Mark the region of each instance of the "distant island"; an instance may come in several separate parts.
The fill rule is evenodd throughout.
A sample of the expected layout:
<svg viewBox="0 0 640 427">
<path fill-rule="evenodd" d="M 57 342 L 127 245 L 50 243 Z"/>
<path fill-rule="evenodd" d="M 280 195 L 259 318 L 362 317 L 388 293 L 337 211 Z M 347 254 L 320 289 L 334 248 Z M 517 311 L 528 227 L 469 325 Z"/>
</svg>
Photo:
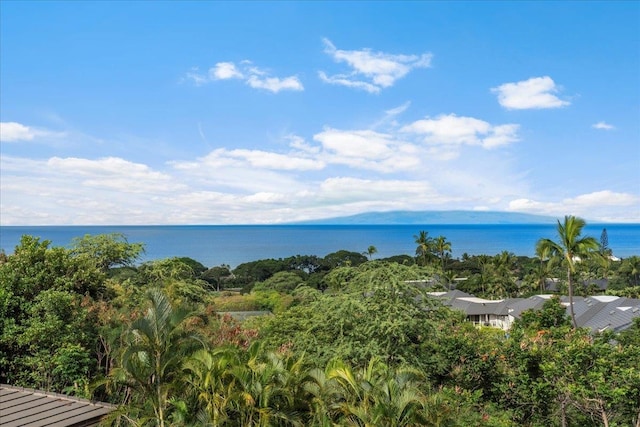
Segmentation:
<svg viewBox="0 0 640 427">
<path fill-rule="evenodd" d="M 373 225 L 422 224 L 426 225 L 437 224 L 446 224 L 450 225 L 457 224 L 554 224 L 558 218 L 547 216 L 519 213 L 490 211 L 474 211 L 453 210 L 449 211 L 403 211 L 371 212 L 354 215 L 296 222 L 292 224 L 361 225 Z"/>
</svg>

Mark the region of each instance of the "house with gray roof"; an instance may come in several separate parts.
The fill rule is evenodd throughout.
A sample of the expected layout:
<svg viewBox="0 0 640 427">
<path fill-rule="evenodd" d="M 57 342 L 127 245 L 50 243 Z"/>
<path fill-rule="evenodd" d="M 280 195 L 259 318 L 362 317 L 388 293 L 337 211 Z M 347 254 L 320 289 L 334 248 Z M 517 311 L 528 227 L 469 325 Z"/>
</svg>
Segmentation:
<svg viewBox="0 0 640 427">
<path fill-rule="evenodd" d="M 70 397 L 65 395 L 40 391 L 0 384 L 0 427 L 42 427 L 46 426 L 65 427 L 77 427 L 96 426 L 107 414 L 116 409 L 114 405 Z"/>
<path fill-rule="evenodd" d="M 506 330 L 510 328 L 514 319 L 509 314 L 508 301 L 516 301 L 516 299 L 504 300 L 489 300 L 476 297 L 458 290 L 446 292 L 434 292 L 429 294 L 440 299 L 444 305 L 461 311 L 465 313 L 468 320 L 476 325 L 496 327 Z"/>
<path fill-rule="evenodd" d="M 520 298 L 510 298 L 502 300 L 485 300 L 457 290 L 446 292 L 432 292 L 430 295 L 441 300 L 444 305 L 464 312 L 468 320 L 475 325 L 482 326 L 496 327 L 505 330 L 510 329 L 515 320 L 521 318 L 523 312 L 529 310 L 540 310 L 546 301 L 553 297 L 553 295 L 535 295 L 526 299 Z M 586 297 L 574 296 L 573 301 L 573 306 L 578 326 L 590 328 L 594 332 L 601 332 L 607 330 L 618 332 L 632 326 L 634 318 L 640 317 L 640 299 L 634 299 L 604 295 Z M 569 314 L 569 298 L 563 295 L 560 299 Z"/>
</svg>

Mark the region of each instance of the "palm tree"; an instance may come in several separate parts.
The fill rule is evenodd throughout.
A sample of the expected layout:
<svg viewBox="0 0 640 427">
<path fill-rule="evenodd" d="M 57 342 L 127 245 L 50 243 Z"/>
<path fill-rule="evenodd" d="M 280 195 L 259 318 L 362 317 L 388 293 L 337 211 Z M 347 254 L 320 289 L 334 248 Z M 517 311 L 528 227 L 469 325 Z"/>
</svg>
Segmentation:
<svg viewBox="0 0 640 427">
<path fill-rule="evenodd" d="M 188 386 L 188 390 L 194 394 L 201 407 L 197 417 L 201 424 L 216 427 L 223 425 L 229 420 L 230 398 L 232 394 L 233 379 L 230 373 L 233 367 L 241 363 L 237 349 L 230 347 L 219 347 L 212 350 L 202 349 L 197 351 L 186 360 L 183 366 L 184 380 Z"/>
<path fill-rule="evenodd" d="M 536 247 L 536 252 L 547 255 L 551 258 L 559 258 L 567 267 L 567 279 L 569 299 L 570 311 L 573 327 L 577 327 L 573 304 L 573 294 L 572 275 L 576 270 L 576 263 L 585 258 L 591 257 L 596 255 L 599 248 L 599 243 L 594 237 L 581 237 L 582 230 L 587 223 L 582 219 L 574 216 L 565 216 L 563 224 L 558 219 L 557 226 L 557 230 L 559 241 L 555 242 L 549 239 L 543 238 L 538 241 Z"/>
<path fill-rule="evenodd" d="M 486 285 L 490 283 L 490 279 L 492 279 L 494 275 L 493 263 L 493 259 L 491 256 L 482 254 L 484 255 L 478 255 L 476 258 L 479 269 L 479 278 L 482 289 L 482 294 L 484 295 L 486 291 Z"/>
<path fill-rule="evenodd" d="M 116 385 L 122 385 L 137 392 L 141 399 L 141 405 L 149 408 L 154 415 L 141 413 L 142 417 L 155 422 L 159 427 L 164 427 L 167 422 L 167 411 L 171 396 L 171 392 L 178 383 L 178 379 L 185 356 L 201 344 L 197 336 L 188 332 L 185 328 L 185 322 L 193 315 L 188 310 L 172 307 L 166 295 L 160 289 L 151 289 L 148 293 L 150 304 L 145 316 L 134 321 L 125 334 L 125 346 L 120 367 L 113 370 L 110 374 L 111 382 Z"/>
<path fill-rule="evenodd" d="M 272 352 L 266 352 L 261 343 L 255 342 L 247 350 L 247 362 L 230 367 L 230 374 L 233 379 L 230 401 L 231 408 L 229 414 L 239 425 L 263 427 L 279 425 L 290 425 L 295 426 L 302 425 L 296 410 L 296 395 L 300 394 L 298 387 L 304 369 L 302 359 L 284 359 Z"/>
<path fill-rule="evenodd" d="M 536 249 L 535 253 L 536 257 L 540 260 L 540 262 L 534 272 L 536 283 L 540 288 L 540 292 L 545 293 L 545 285 L 551 271 L 553 263 L 551 261 L 549 252 L 549 248 L 544 246 L 536 245 Z"/>
<path fill-rule="evenodd" d="M 369 256 L 369 260 L 372 260 L 372 256 L 376 253 L 378 252 L 376 247 L 372 245 L 370 245 L 367 250 L 365 254 Z"/>
<path fill-rule="evenodd" d="M 414 235 L 415 243 L 418 245 L 415 252 L 417 257 L 422 258 L 423 262 L 423 266 L 427 264 L 427 260 L 431 253 L 433 241 L 432 237 L 428 237 L 428 231 L 420 231 L 418 235 Z"/>
<path fill-rule="evenodd" d="M 432 244 L 433 250 L 437 253 L 440 260 L 441 260 L 442 267 L 443 273 L 445 269 L 445 264 L 447 257 L 451 252 L 452 247 L 450 242 L 443 236 L 438 236 L 433 240 Z"/>
<path fill-rule="evenodd" d="M 424 396 L 420 390 L 420 385 L 424 375 L 416 369 L 405 367 L 393 369 L 377 358 L 372 358 L 368 364 L 360 370 L 355 371 L 349 366 L 338 360 L 331 361 L 327 367 L 327 377 L 334 382 L 337 393 L 332 396 L 336 400 L 330 407 L 337 409 L 345 425 L 366 426 L 388 426 L 392 427 L 424 425 L 422 415 L 424 408 Z"/>
</svg>

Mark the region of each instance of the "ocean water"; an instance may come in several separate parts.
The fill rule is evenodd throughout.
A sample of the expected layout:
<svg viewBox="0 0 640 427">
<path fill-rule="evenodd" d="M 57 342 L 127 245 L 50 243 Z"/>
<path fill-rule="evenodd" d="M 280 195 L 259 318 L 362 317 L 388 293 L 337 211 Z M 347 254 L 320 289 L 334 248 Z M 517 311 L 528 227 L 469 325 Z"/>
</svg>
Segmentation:
<svg viewBox="0 0 640 427">
<path fill-rule="evenodd" d="M 27 234 L 51 241 L 53 246 L 68 246 L 74 238 L 88 234 L 123 233 L 130 242 L 144 243 L 146 252 L 142 261 L 175 257 L 190 257 L 209 267 L 226 263 L 234 267 L 244 262 L 270 258 L 283 258 L 295 255 L 314 255 L 323 256 L 342 249 L 364 253 L 371 244 L 379 250 L 374 259 L 403 254 L 414 255 L 416 246 L 414 236 L 422 230 L 427 231 L 431 237 L 444 236 L 451 242 L 453 258 L 459 257 L 464 253 L 471 255 L 487 254 L 494 255 L 505 250 L 517 255 L 534 256 L 536 241 L 541 238 L 556 239 L 555 225 L 528 224 L 524 225 L 413 225 L 283 225 L 261 226 L 25 226 L 0 226 L 0 248 L 8 254 L 12 253 L 22 235 Z M 615 255 L 622 258 L 640 254 L 640 224 L 588 224 L 583 234 L 594 237 L 599 241 L 603 228 L 607 229 L 609 245 Z"/>
</svg>

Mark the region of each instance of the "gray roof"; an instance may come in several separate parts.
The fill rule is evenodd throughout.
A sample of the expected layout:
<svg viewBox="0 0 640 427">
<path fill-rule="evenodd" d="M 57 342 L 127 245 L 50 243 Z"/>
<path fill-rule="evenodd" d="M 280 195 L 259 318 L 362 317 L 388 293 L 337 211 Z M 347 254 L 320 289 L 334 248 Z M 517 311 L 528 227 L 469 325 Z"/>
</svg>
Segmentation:
<svg viewBox="0 0 640 427">
<path fill-rule="evenodd" d="M 72 427 L 94 426 L 98 424 L 101 418 L 116 408 L 112 405 L 74 398 L 60 394 L 50 393 L 0 384 L 0 427 L 16 427 L 20 426 L 37 427 L 43 426 Z"/>
<path fill-rule="evenodd" d="M 598 331 L 611 330 L 617 332 L 631 326 L 633 319 L 640 316 L 640 300 L 636 299 L 622 298 L 618 298 L 613 300 L 598 301 L 599 310 L 589 313 L 584 313 L 589 315 L 583 315 L 577 321 L 580 326 L 588 327 L 595 332 Z M 597 296 L 592 299 L 597 299 Z"/>
<path fill-rule="evenodd" d="M 634 318 L 640 317 L 640 299 L 633 299 L 611 296 L 602 295 L 586 297 L 574 296 L 574 310 L 578 326 L 590 328 L 594 332 L 600 332 L 606 330 L 620 331 L 631 326 Z M 523 300 L 508 299 L 505 301 L 508 307 L 510 315 L 516 318 L 520 318 L 523 312 L 530 309 L 539 310 L 552 295 L 536 295 Z M 563 296 L 559 298 L 569 314 L 569 297 Z"/>
<path fill-rule="evenodd" d="M 464 311 L 468 315 L 482 315 L 486 314 L 499 315 L 506 315 L 508 314 L 506 301 L 502 300 L 490 301 L 492 300 L 482 300 L 470 297 L 464 298 L 458 298 L 451 301 L 451 307 L 457 309 Z"/>
<path fill-rule="evenodd" d="M 512 299 L 508 300 L 509 314 L 516 318 L 520 318 L 522 313 L 527 310 L 531 309 L 536 310 L 541 309 L 543 305 L 550 297 L 549 295 L 535 295 L 525 299 Z"/>
</svg>

